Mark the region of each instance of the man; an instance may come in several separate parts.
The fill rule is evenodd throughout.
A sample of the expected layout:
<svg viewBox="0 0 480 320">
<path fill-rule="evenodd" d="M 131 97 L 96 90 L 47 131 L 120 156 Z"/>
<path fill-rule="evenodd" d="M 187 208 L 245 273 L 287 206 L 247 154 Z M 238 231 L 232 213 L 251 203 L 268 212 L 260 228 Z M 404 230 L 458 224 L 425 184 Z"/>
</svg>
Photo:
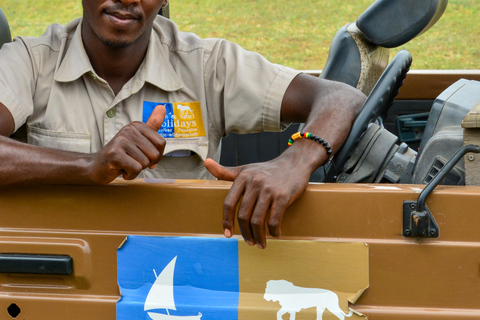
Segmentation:
<svg viewBox="0 0 480 320">
<path fill-rule="evenodd" d="M 355 89 L 343 84 L 318 79 L 281 66 L 271 64 L 257 54 L 244 51 L 236 45 L 220 39 L 202 40 L 191 34 L 179 32 L 173 22 L 158 16 L 159 9 L 167 5 L 169 0 L 83 0 L 83 19 L 77 19 L 65 27 L 53 24 L 41 38 L 18 39 L 0 49 L 0 136 L 0 185 L 40 184 L 107 184 L 120 175 L 125 179 L 133 179 L 138 176 L 200 178 L 209 176 L 202 163 L 215 178 L 235 181 L 225 201 L 223 223 L 225 236 L 232 237 L 237 204 L 239 226 L 246 243 L 266 248 L 265 223 L 273 237 L 280 236 L 281 221 L 286 208 L 304 192 L 312 172 L 327 159 L 330 146 L 335 152 L 341 146 L 365 97 Z M 277 131 L 290 122 L 306 122 L 305 130 L 323 138 L 331 145 L 325 146 L 309 139 L 299 139 L 285 152 L 273 161 L 232 168 L 224 168 L 218 164 L 220 139 L 230 132 Z M 29 145 L 7 138 L 23 124 L 27 124 Z M 157 133 L 163 123 L 162 129 L 167 138 Z"/>
</svg>

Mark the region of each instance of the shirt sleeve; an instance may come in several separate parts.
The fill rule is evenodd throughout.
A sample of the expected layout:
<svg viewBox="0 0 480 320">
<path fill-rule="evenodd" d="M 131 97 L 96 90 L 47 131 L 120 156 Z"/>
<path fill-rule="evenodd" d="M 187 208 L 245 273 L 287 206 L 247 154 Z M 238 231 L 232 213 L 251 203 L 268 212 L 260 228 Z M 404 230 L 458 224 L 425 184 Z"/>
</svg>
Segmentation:
<svg viewBox="0 0 480 320">
<path fill-rule="evenodd" d="M 289 125 L 280 121 L 281 107 L 284 95 L 291 81 L 298 75 L 299 71 L 271 63 L 259 54 L 242 49 L 239 45 L 223 40 L 218 40 L 205 64 L 205 73 L 206 93 L 210 119 L 225 136 L 231 132 L 242 133 L 269 131 L 279 131 Z"/>
<path fill-rule="evenodd" d="M 4 44 L 0 51 L 0 102 L 5 105 L 12 115 L 15 123 L 15 131 L 25 122 L 27 118 L 33 111 L 33 97 L 35 90 L 35 79 L 32 56 L 30 52 L 24 43 L 20 38 L 17 38 L 11 43 Z"/>
</svg>

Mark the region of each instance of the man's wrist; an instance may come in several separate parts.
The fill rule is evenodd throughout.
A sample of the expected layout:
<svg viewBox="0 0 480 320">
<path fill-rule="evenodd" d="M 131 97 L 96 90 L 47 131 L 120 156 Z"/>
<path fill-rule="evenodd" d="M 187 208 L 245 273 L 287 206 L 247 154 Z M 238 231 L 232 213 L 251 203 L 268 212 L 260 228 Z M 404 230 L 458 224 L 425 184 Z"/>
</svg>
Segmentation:
<svg viewBox="0 0 480 320">
<path fill-rule="evenodd" d="M 299 168 L 300 167 L 304 168 L 309 171 L 310 174 L 314 172 L 317 168 L 324 164 L 329 158 L 329 154 L 327 153 L 327 149 L 318 143 L 312 140 L 306 139 L 299 139 L 283 153 L 285 156 L 290 158 L 289 162 L 291 162 L 293 167 Z"/>
<path fill-rule="evenodd" d="M 327 154 L 327 158 L 323 164 L 321 165 L 323 165 L 328 161 L 331 156 L 333 152 L 331 147 L 326 140 L 316 135 L 309 132 L 303 131 L 299 131 L 292 135 L 288 142 L 288 147 L 292 146 L 295 141 L 301 139 L 307 139 L 311 140 L 315 142 L 324 148 Z"/>
</svg>

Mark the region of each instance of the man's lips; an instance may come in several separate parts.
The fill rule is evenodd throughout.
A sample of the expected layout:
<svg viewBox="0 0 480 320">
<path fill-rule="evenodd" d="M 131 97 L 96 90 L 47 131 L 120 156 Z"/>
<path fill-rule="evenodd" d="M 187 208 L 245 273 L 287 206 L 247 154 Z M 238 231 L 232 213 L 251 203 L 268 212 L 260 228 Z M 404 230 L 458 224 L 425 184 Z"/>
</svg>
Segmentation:
<svg viewBox="0 0 480 320">
<path fill-rule="evenodd" d="M 138 20 L 140 20 L 140 15 L 133 14 L 128 12 L 112 11 L 106 11 L 104 12 L 109 20 L 116 25 L 121 26 L 126 26 L 132 23 L 134 23 Z"/>
<path fill-rule="evenodd" d="M 138 20 L 140 18 L 136 15 L 135 15 L 126 12 L 106 11 L 106 14 L 110 15 L 118 19 L 122 20 L 126 20 L 130 19 L 134 20 Z"/>
</svg>

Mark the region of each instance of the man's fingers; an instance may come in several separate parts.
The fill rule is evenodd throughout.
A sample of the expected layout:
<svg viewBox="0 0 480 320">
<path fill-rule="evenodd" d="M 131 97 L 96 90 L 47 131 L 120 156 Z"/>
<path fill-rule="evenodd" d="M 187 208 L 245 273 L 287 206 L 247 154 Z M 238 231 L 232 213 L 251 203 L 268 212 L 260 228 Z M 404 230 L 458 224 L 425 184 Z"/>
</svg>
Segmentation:
<svg viewBox="0 0 480 320">
<path fill-rule="evenodd" d="M 164 121 L 166 114 L 166 110 L 164 106 L 160 104 L 158 105 L 157 105 L 148 119 L 146 123 L 147 126 L 156 131 L 160 130 L 161 127 Z"/>
<path fill-rule="evenodd" d="M 239 207 L 237 215 L 238 223 L 241 233 L 247 244 L 251 246 L 256 244 L 251 224 L 252 213 L 254 210 L 257 200 L 258 195 L 253 191 L 250 188 L 249 191 L 245 191 Z"/>
<path fill-rule="evenodd" d="M 261 196 L 257 201 L 251 219 L 251 229 L 253 233 L 254 240 L 258 248 L 262 249 L 266 248 L 265 222 L 268 214 L 268 210 L 271 204 L 271 200 L 269 196 Z"/>
<path fill-rule="evenodd" d="M 237 206 L 244 192 L 245 188 L 245 183 L 239 182 L 233 185 L 228 194 L 224 202 L 223 207 L 223 223 L 222 223 L 224 231 L 225 236 L 229 238 L 233 235 L 234 231 L 235 223 L 235 217 Z"/>
<path fill-rule="evenodd" d="M 229 168 L 223 166 L 218 163 L 212 159 L 208 158 L 204 161 L 204 164 L 207 170 L 216 178 L 220 180 L 230 181 L 234 181 L 240 172 L 241 171 L 241 167 Z"/>
<path fill-rule="evenodd" d="M 286 198 L 280 198 L 278 199 L 274 199 L 271 206 L 270 215 L 268 223 L 268 227 L 270 235 L 277 238 L 281 236 L 281 225 L 286 208 L 289 206 L 289 202 L 285 201 Z"/>
<path fill-rule="evenodd" d="M 166 114 L 166 110 L 164 106 L 160 104 L 155 107 L 155 108 L 145 124 L 155 131 L 159 131 L 164 121 Z M 157 163 L 154 164 L 148 167 L 151 169 L 154 169 L 157 165 Z"/>
</svg>

